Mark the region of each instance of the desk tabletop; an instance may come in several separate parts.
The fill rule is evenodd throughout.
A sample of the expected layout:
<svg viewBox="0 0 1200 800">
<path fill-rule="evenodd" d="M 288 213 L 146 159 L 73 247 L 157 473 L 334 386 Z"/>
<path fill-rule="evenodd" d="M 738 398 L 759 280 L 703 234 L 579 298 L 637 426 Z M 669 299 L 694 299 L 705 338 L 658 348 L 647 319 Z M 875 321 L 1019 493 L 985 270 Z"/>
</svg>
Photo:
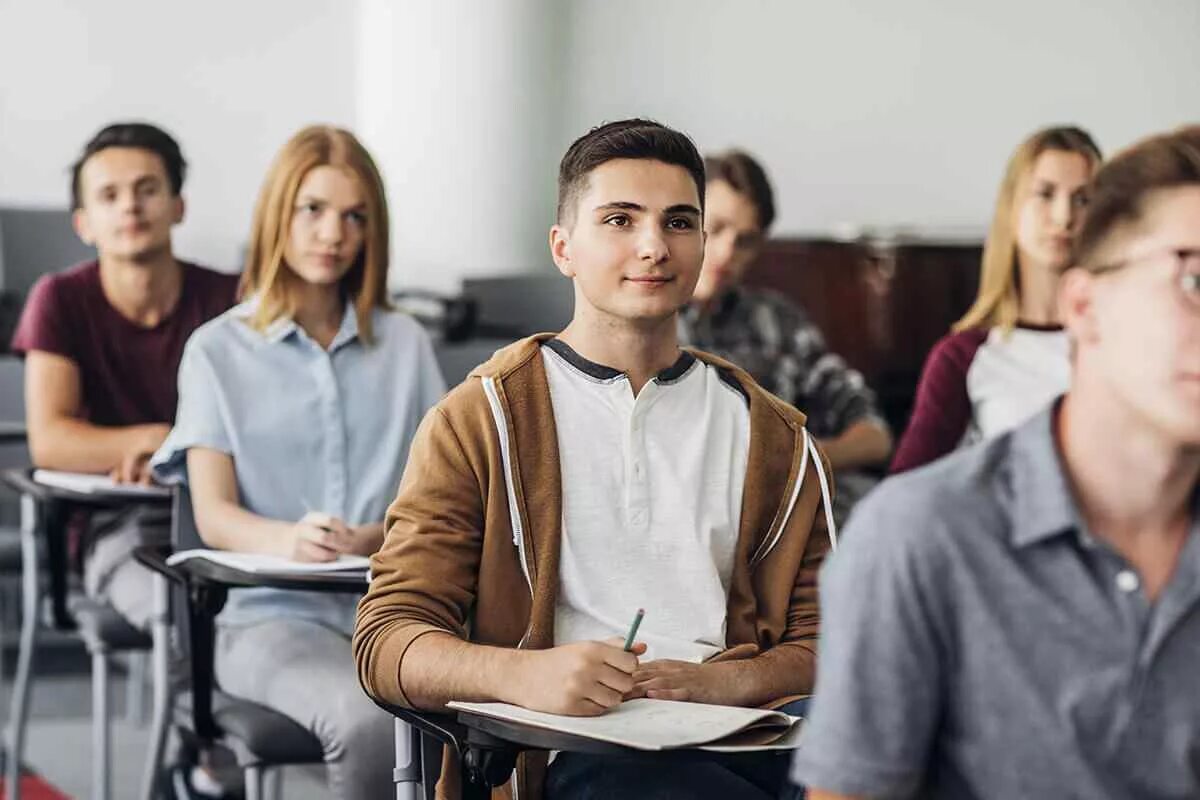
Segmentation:
<svg viewBox="0 0 1200 800">
<path fill-rule="evenodd" d="M 133 495 L 120 493 L 88 492 L 79 492 L 64 488 L 40 483 L 33 478 L 34 467 L 12 468 L 0 471 L 0 481 L 19 494 L 31 496 L 40 501 L 61 501 L 79 505 L 106 508 L 151 504 L 156 505 L 169 505 L 172 498 L 168 495 L 159 496 Z"/>
<path fill-rule="evenodd" d="M 401 720 L 422 730 L 447 744 L 447 739 L 453 739 L 453 746 L 461 753 L 464 748 L 473 745 L 491 749 L 508 748 L 515 752 L 530 750 L 558 751 L 620 756 L 641 759 L 711 759 L 712 753 L 696 748 L 684 748 L 656 751 L 640 750 L 576 735 L 534 727 L 517 722 L 488 717 L 468 712 L 437 712 L 415 711 L 377 701 L 377 705 Z M 743 754 L 728 754 L 736 757 Z"/>
<path fill-rule="evenodd" d="M 352 593 L 363 592 L 369 587 L 365 573 L 350 573 L 290 574 L 286 575 L 245 571 L 223 564 L 201 558 L 195 558 L 176 564 L 173 568 L 195 580 L 212 584 L 218 584 L 234 588 L 250 588 L 259 587 L 339 593 Z"/>
</svg>

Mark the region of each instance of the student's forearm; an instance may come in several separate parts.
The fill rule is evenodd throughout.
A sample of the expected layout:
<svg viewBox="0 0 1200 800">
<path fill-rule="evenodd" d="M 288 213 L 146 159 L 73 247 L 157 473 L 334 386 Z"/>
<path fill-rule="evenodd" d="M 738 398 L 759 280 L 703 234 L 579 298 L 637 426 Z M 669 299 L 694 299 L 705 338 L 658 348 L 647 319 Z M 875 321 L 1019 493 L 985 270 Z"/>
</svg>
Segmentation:
<svg viewBox="0 0 1200 800">
<path fill-rule="evenodd" d="M 355 526 L 356 533 L 363 539 L 366 544 L 366 548 L 372 553 L 380 549 L 383 543 L 385 534 L 383 522 Z"/>
<path fill-rule="evenodd" d="M 807 788 L 806 793 L 808 800 L 866 800 L 855 796 L 847 795 L 824 791 L 819 789 Z"/>
<path fill-rule="evenodd" d="M 720 703 L 745 707 L 759 707 L 784 697 L 811 693 L 814 655 L 810 651 L 794 646 L 783 645 L 775 647 L 753 658 L 737 660 L 711 662 L 703 666 L 710 670 L 709 678 L 714 686 L 720 687 Z"/>
<path fill-rule="evenodd" d="M 232 551 L 291 557 L 293 546 L 291 534 L 293 523 L 266 518 L 245 509 L 236 503 L 218 499 L 195 504 L 197 526 L 205 543 L 212 548 Z"/>
<path fill-rule="evenodd" d="M 520 704 L 516 685 L 522 662 L 530 654 L 518 650 L 487 646 L 466 642 L 448 633 L 432 632 L 419 637 L 408 647 L 400 666 L 400 684 L 405 695 L 415 708 L 438 711 L 452 700 L 471 702 L 499 701 Z"/>
<path fill-rule="evenodd" d="M 889 432 L 878 423 L 872 420 L 863 419 L 850 425 L 841 435 L 820 441 L 821 446 L 834 470 L 842 470 L 868 466 L 882 465 L 889 456 L 892 446 L 892 439 Z"/>
<path fill-rule="evenodd" d="M 80 472 L 105 473 L 117 468 L 126 454 L 139 449 L 150 454 L 159 446 L 169 431 L 169 426 L 162 424 L 151 424 L 116 427 L 98 426 L 85 421 L 68 417 L 61 417 L 51 420 L 30 422 L 28 432 L 30 454 L 34 464 L 41 468 Z"/>
</svg>

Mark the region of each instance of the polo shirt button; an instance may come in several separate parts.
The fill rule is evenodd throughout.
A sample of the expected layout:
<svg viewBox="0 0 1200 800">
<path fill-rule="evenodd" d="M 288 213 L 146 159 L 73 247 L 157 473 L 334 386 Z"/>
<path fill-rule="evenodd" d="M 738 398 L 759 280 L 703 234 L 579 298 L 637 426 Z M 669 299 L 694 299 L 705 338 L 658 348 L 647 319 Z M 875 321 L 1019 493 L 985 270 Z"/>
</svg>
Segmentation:
<svg viewBox="0 0 1200 800">
<path fill-rule="evenodd" d="M 1137 590 L 1140 585 L 1140 581 L 1136 573 L 1130 570 L 1122 570 L 1116 576 L 1116 585 L 1119 590 L 1126 593 L 1131 593 Z"/>
</svg>

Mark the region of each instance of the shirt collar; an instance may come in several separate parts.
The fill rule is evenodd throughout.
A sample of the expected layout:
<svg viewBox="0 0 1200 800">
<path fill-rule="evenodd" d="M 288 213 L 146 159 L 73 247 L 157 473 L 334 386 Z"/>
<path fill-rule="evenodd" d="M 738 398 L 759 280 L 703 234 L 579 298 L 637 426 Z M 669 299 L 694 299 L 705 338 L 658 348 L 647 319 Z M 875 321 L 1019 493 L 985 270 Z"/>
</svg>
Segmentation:
<svg viewBox="0 0 1200 800">
<path fill-rule="evenodd" d="M 1011 540 L 1016 547 L 1026 547 L 1073 531 L 1086 543 L 1089 538 L 1081 519 L 1055 439 L 1054 426 L 1060 403 L 1056 402 L 1014 431 L 1011 440 L 1011 481 L 1013 499 Z"/>
<path fill-rule="evenodd" d="M 608 381 L 626 376 L 624 373 L 611 367 L 592 362 L 581 355 L 561 339 L 551 338 L 542 343 L 567 361 L 572 367 L 597 380 Z M 696 361 L 695 356 L 685 350 L 681 350 L 680 355 L 674 364 L 658 373 L 654 378 L 656 382 L 667 383 L 679 380 Z"/>
<path fill-rule="evenodd" d="M 359 332 L 358 318 L 354 304 L 348 298 L 339 328 L 329 348 L 330 353 L 356 339 Z M 301 333 L 300 327 L 291 317 L 281 316 L 272 322 L 262 333 L 264 339 L 271 344 L 277 344 L 292 335 Z M 243 319 L 249 319 L 256 311 L 260 302 L 260 295 L 254 295 L 235 307 L 234 314 Z"/>
</svg>

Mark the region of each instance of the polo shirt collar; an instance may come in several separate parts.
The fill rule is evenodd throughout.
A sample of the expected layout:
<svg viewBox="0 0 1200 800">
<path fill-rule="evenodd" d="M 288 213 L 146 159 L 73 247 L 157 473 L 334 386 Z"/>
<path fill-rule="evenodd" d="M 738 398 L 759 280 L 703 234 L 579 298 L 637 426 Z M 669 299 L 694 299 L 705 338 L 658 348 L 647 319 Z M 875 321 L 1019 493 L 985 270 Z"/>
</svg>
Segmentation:
<svg viewBox="0 0 1200 800">
<path fill-rule="evenodd" d="M 565 342 L 557 338 L 551 338 L 542 343 L 564 359 L 574 368 L 599 381 L 609 381 L 624 377 L 625 373 L 611 367 L 590 361 L 578 353 Z M 679 358 L 669 367 L 659 372 L 652 380 L 660 383 L 669 383 L 679 380 L 696 361 L 695 356 L 685 350 L 681 350 Z"/>
<path fill-rule="evenodd" d="M 1059 407 L 1058 401 L 1015 430 L 1011 438 L 1012 457 L 1010 461 L 1013 523 L 1011 530 L 1011 540 L 1016 547 L 1024 547 L 1040 543 L 1054 537 L 1073 532 L 1085 541 L 1089 538 L 1081 519 L 1055 439 L 1054 425 Z"/>
</svg>

